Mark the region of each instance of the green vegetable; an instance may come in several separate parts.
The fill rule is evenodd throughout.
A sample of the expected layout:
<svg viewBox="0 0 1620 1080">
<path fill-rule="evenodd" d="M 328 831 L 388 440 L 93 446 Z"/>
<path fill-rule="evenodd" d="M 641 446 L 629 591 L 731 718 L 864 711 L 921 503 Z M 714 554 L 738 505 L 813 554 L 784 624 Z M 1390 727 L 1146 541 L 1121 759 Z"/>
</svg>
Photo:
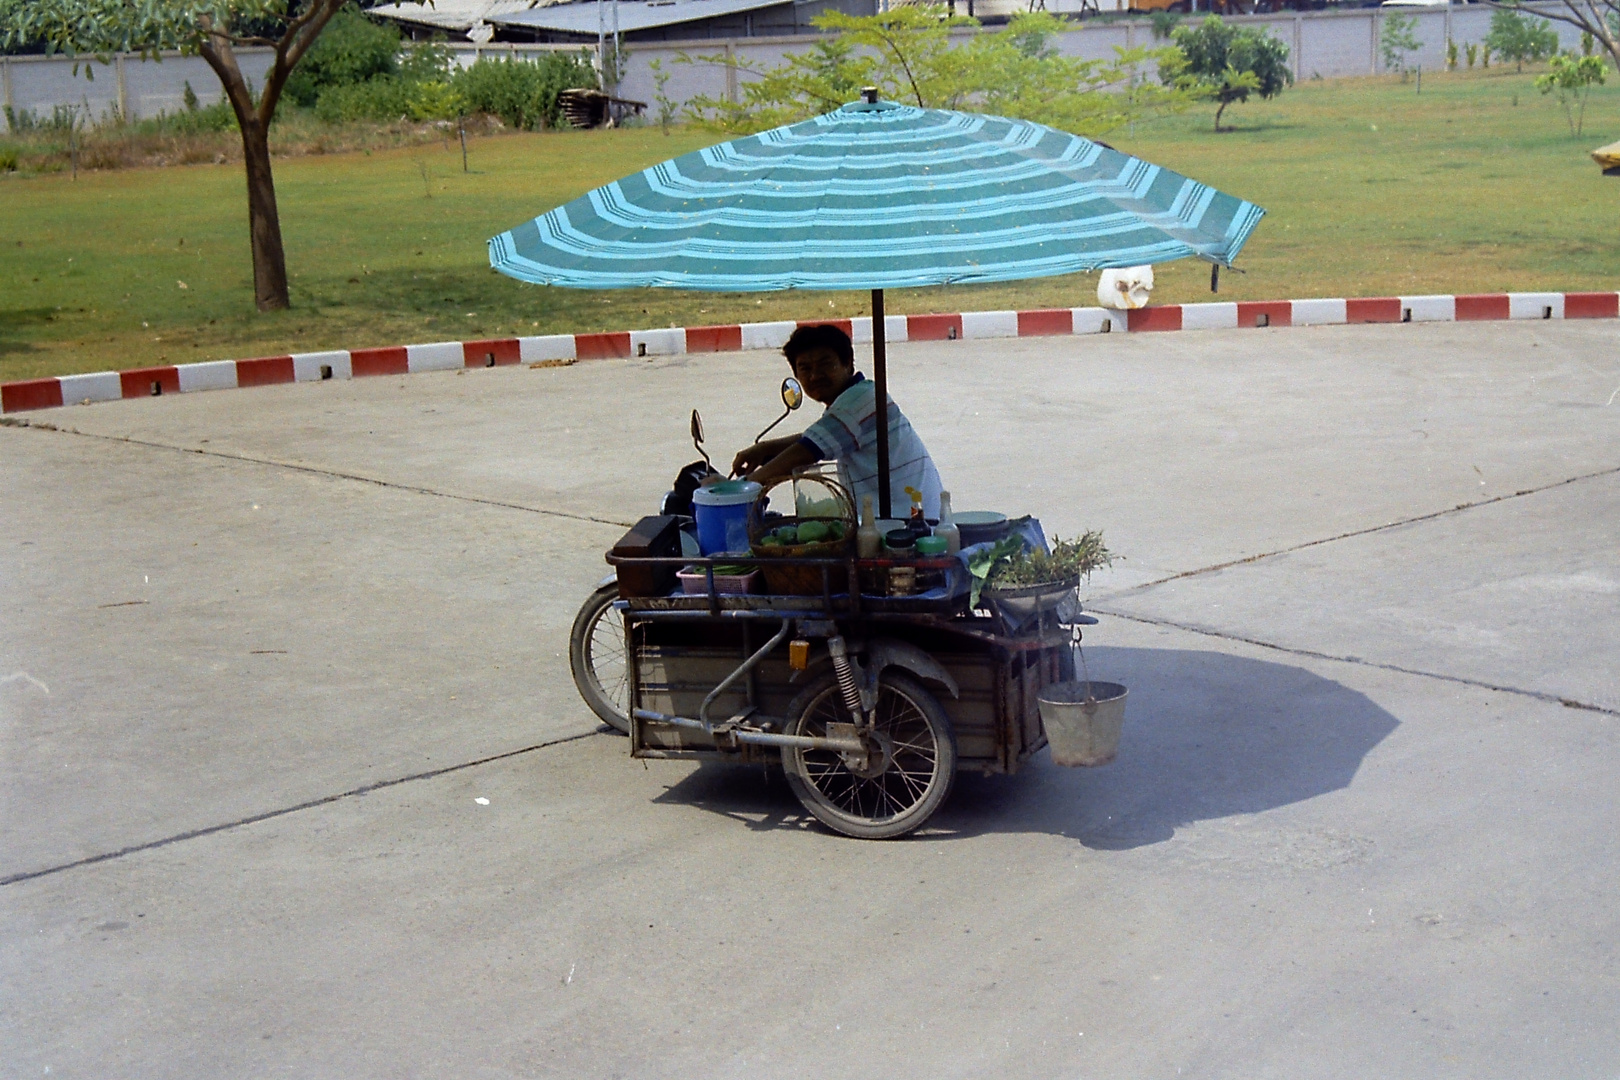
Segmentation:
<svg viewBox="0 0 1620 1080">
<path fill-rule="evenodd" d="M 789 525 L 778 528 L 774 534 L 781 544 L 788 545 L 793 545 L 799 543 L 799 534 L 796 526 Z"/>
<path fill-rule="evenodd" d="M 1111 564 L 1113 556 L 1103 544 L 1101 532 L 1085 532 L 1079 539 L 1065 541 L 1055 537 L 1050 554 L 1028 549 L 1022 538 L 1016 535 L 1008 536 L 990 548 L 975 553 L 970 559 L 969 570 L 973 578 L 970 603 L 976 607 L 983 587 L 1012 588 L 1051 583 L 1056 584 L 1088 577 L 1094 570 Z"/>
<path fill-rule="evenodd" d="M 760 541 L 760 546 L 770 548 L 783 546 L 781 540 L 774 534 L 768 534 Z"/>
<path fill-rule="evenodd" d="M 800 543 L 807 544 L 819 543 L 828 539 L 831 531 L 827 523 L 823 521 L 813 520 L 798 525 L 798 538 Z"/>
<path fill-rule="evenodd" d="M 829 532 L 828 539 L 835 541 L 844 539 L 846 534 L 844 522 L 839 521 L 833 521 L 828 523 Z"/>
</svg>

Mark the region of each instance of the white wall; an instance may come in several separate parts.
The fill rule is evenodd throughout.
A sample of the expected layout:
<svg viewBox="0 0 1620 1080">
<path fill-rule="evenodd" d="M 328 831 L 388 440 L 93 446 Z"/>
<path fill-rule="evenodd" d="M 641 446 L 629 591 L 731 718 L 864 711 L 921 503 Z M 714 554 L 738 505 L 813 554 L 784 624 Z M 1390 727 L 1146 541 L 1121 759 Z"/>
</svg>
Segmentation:
<svg viewBox="0 0 1620 1080">
<path fill-rule="evenodd" d="M 201 58 L 166 54 L 160 63 L 127 56 L 111 66 L 81 61 L 76 75 L 73 60 L 60 57 L 11 57 L 0 61 L 4 103 L 48 117 L 55 105 L 81 105 L 97 123 L 121 112 L 136 118 L 180 109 L 187 80 L 204 103 L 219 99 L 218 81 Z M 621 96 L 653 103 L 657 91 L 649 62 L 658 59 L 669 77 L 664 93 L 680 105 L 701 93 L 718 98 L 734 92 L 746 75 L 728 80 L 725 64 L 687 65 L 674 62 L 682 51 L 695 56 L 731 53 L 767 68 L 809 45 L 807 36 L 625 45 Z M 1358 76 L 1383 71 L 1378 45 L 1382 16 L 1377 8 L 1345 11 L 1233 17 L 1232 22 L 1265 26 L 1290 46 L 1297 78 Z M 1479 3 L 1438 10 L 1406 9 L 1418 19 L 1417 37 L 1424 47 L 1407 61 L 1433 71 L 1443 68 L 1447 31 L 1460 44 L 1484 40 L 1492 11 Z M 1057 42 L 1062 54 L 1085 58 L 1107 58 L 1115 46 L 1154 45 L 1147 20 L 1079 23 Z M 458 63 L 470 64 L 480 55 L 530 56 L 567 47 L 484 45 L 452 45 Z M 240 51 L 244 69 L 258 73 L 268 66 L 268 49 L 245 49 Z M 1563 48 L 1579 48 L 1579 31 L 1565 23 L 1552 22 Z M 1561 8 L 1557 3 L 1527 4 L 1527 10 Z"/>
</svg>

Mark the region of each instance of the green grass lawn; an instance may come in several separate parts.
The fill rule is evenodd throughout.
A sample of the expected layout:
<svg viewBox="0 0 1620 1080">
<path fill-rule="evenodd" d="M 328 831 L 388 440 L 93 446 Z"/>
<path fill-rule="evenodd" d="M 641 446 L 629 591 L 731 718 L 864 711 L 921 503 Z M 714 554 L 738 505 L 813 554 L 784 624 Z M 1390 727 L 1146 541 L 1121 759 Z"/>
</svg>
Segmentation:
<svg viewBox="0 0 1620 1080">
<path fill-rule="evenodd" d="M 503 136 L 473 140 L 466 175 L 454 142 L 389 151 L 283 159 L 275 167 L 295 309 L 265 316 L 252 309 L 243 178 L 239 165 L 166 167 L 80 174 L 0 177 L 0 382 L 49 374 L 314 350 L 486 337 L 865 313 L 866 294 L 812 292 L 738 295 L 645 291 L 587 292 L 522 285 L 487 268 L 485 239 L 608 180 L 715 140 L 706 131 L 644 129 Z M 1270 210 L 1238 262 L 1247 274 L 1223 274 L 1220 299 L 1620 288 L 1620 180 L 1602 177 L 1587 152 L 1620 136 L 1620 78 L 1592 94 L 1584 138 L 1571 137 L 1555 100 L 1534 92 L 1531 75 L 1494 70 L 1426 76 L 1422 94 L 1393 78 L 1306 82 L 1274 101 L 1232 107 L 1226 116 L 1239 130 L 1217 135 L 1210 130 L 1211 108 L 1112 133 L 1109 143 L 1259 203 Z M 1080 275 L 1007 285 L 908 290 L 889 294 L 891 313 L 1093 304 L 1095 276 Z M 1207 266 L 1183 262 L 1159 268 L 1157 302 L 1209 300 Z"/>
</svg>

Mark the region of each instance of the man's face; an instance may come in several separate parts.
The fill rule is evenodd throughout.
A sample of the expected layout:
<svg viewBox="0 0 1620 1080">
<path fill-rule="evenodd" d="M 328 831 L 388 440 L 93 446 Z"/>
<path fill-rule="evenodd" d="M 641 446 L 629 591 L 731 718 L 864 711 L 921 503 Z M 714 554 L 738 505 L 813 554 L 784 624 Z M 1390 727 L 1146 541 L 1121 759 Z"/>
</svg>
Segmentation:
<svg viewBox="0 0 1620 1080">
<path fill-rule="evenodd" d="M 818 347 L 800 353 L 794 360 L 792 365 L 796 376 L 808 396 L 819 403 L 830 405 L 853 377 L 853 365 L 847 363 L 832 348 Z"/>
</svg>

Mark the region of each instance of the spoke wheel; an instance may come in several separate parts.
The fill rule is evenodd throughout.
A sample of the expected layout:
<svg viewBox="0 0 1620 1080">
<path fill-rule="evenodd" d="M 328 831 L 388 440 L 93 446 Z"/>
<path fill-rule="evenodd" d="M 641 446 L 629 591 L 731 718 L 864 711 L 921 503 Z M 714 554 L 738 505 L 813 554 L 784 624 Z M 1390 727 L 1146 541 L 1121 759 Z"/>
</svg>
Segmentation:
<svg viewBox="0 0 1620 1080">
<path fill-rule="evenodd" d="M 784 748 L 782 755 L 786 778 L 796 797 L 818 820 L 837 832 L 857 838 L 882 839 L 902 836 L 921 826 L 946 800 L 955 776 L 956 745 L 949 721 L 937 700 L 916 681 L 892 671 L 883 673 L 879 685 L 875 720 L 867 736 L 868 752 L 864 757 L 831 751 Z M 834 676 L 828 674 L 807 689 L 790 706 L 789 734 L 826 737 L 829 724 L 849 724 L 852 720 L 844 705 Z"/>
<path fill-rule="evenodd" d="M 600 719 L 622 733 L 629 733 L 627 656 L 623 625 L 611 604 L 618 599 L 617 583 L 608 583 L 591 594 L 575 618 L 570 639 L 570 664 L 574 681 L 584 701 Z"/>
</svg>

